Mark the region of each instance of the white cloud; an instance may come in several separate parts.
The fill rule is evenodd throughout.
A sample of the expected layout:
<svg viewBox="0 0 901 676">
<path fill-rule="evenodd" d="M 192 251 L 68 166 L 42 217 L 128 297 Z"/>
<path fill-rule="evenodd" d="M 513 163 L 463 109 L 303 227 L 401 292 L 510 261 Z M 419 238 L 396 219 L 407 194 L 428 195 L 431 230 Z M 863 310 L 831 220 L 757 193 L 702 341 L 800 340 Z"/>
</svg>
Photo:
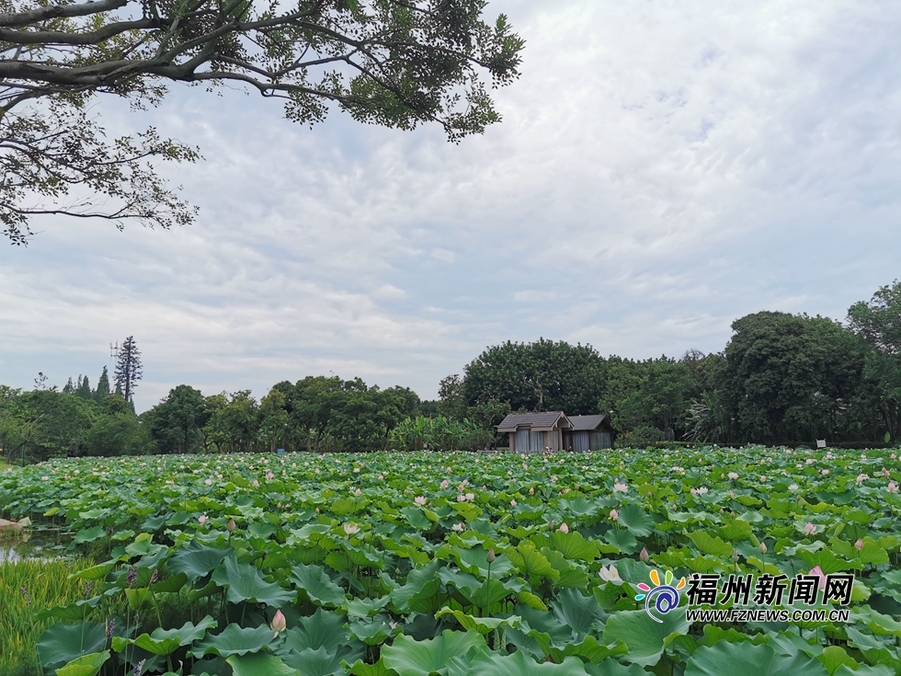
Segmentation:
<svg viewBox="0 0 901 676">
<path fill-rule="evenodd" d="M 331 372 L 387 385 L 405 384 L 434 397 L 440 377 L 459 370 L 490 343 L 546 337 L 593 343 L 601 352 L 639 358 L 724 347 L 733 319 L 762 308 L 843 317 L 847 307 L 896 277 L 893 252 L 901 249 L 897 176 L 901 176 L 901 51 L 897 39 L 901 18 L 890 2 L 640 3 L 506 0 L 489 4 L 488 12 L 505 11 L 527 41 L 521 80 L 496 94 L 503 123 L 454 147 L 434 128 L 408 134 L 354 124 L 338 115 L 312 131 L 285 122 L 271 102 L 226 91 L 222 99 L 179 87 L 161 109 L 142 117 L 107 103 L 99 109 L 117 131 L 153 123 L 164 133 L 201 146 L 205 162 L 165 170 L 202 209 L 196 225 L 167 233 L 130 227 L 118 234 L 109 224 L 43 220 L 29 249 L 0 249 L 1 381 L 25 387 L 40 369 L 61 385 L 69 375 L 100 373 L 109 342 L 133 334 L 144 352 L 146 381 L 139 389 L 139 408 L 145 408 L 182 381 L 213 391 L 252 388 L 258 396 L 275 381 Z"/>
</svg>

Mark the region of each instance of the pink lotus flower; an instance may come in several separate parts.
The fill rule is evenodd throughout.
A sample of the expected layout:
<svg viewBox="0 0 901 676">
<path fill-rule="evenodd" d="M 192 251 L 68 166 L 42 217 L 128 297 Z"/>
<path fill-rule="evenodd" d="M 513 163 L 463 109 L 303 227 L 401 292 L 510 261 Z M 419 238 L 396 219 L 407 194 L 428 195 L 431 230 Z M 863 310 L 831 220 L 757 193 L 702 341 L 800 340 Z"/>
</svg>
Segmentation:
<svg viewBox="0 0 901 676">
<path fill-rule="evenodd" d="M 810 522 L 809 522 L 805 525 L 804 530 L 805 534 L 810 535 L 816 533 L 817 527 L 817 526 Z"/>
<path fill-rule="evenodd" d="M 891 493 L 898 493 L 899 491 L 899 487 L 897 483 L 893 481 L 889 481 L 886 490 Z"/>
<path fill-rule="evenodd" d="M 766 554 L 768 550 L 766 545 L 765 542 L 761 542 L 759 546 L 759 550 L 762 554 Z"/>
<path fill-rule="evenodd" d="M 640 553 L 639 557 L 641 561 L 647 563 L 650 559 L 649 553 L 645 547 L 643 547 Z"/>
<path fill-rule="evenodd" d="M 617 520 L 618 518 L 618 512 L 615 508 L 611 510 L 609 514 L 609 518 L 613 520 Z"/>
<path fill-rule="evenodd" d="M 422 506 L 426 505 L 427 501 L 427 499 L 423 496 L 417 496 L 414 500 L 414 504 L 421 507 Z"/>
<path fill-rule="evenodd" d="M 862 539 L 858 537 L 858 540 L 854 543 L 854 547 L 860 552 L 864 547 L 864 543 Z"/>
<path fill-rule="evenodd" d="M 360 527 L 353 523 L 346 523 L 343 525 L 343 529 L 346 535 L 349 536 L 354 535 L 360 532 Z"/>
<path fill-rule="evenodd" d="M 628 485 L 623 483 L 615 482 L 613 488 L 613 492 L 621 492 L 625 493 L 628 492 Z"/>
<path fill-rule="evenodd" d="M 817 576 L 818 580 L 818 589 L 825 589 L 827 577 L 823 572 L 819 566 L 817 566 L 810 570 L 809 575 Z"/>
<path fill-rule="evenodd" d="M 283 614 L 280 610 L 277 610 L 270 624 L 270 627 L 275 633 L 276 638 L 280 632 L 285 631 L 287 625 L 285 616 Z"/>
<path fill-rule="evenodd" d="M 199 524 L 204 525 L 208 519 L 208 516 L 205 514 L 203 514 L 198 517 Z"/>
<path fill-rule="evenodd" d="M 558 531 L 565 533 L 569 533 L 569 527 L 564 521 L 558 529 Z"/>
<path fill-rule="evenodd" d="M 890 471 L 883 467 L 882 469 L 882 473 L 884 478 L 890 478 L 891 474 Z"/>
<path fill-rule="evenodd" d="M 464 523 L 460 522 L 458 523 L 453 524 L 452 529 L 456 532 L 463 532 L 466 528 Z"/>
<path fill-rule="evenodd" d="M 443 479 L 440 485 L 440 489 L 444 490 L 444 489 L 448 488 L 449 484 L 449 481 L 448 483 L 447 479 Z"/>
<path fill-rule="evenodd" d="M 517 506 L 517 502 L 515 499 L 511 499 L 510 504 L 511 506 L 515 507 Z"/>
</svg>

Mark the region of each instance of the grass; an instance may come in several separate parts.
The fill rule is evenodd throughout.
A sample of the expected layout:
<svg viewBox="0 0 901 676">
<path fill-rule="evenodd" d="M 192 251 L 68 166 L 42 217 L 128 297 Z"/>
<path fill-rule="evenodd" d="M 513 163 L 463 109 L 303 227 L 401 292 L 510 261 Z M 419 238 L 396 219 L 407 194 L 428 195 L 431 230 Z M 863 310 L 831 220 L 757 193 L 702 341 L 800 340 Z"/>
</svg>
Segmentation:
<svg viewBox="0 0 901 676">
<path fill-rule="evenodd" d="M 36 620 L 35 615 L 38 611 L 54 606 L 67 604 L 82 597 L 84 581 L 69 578 L 70 574 L 94 564 L 89 560 L 81 559 L 74 562 L 66 560 L 19 560 L 0 564 L 0 647 L 0 676 L 33 676 L 41 673 L 36 654 L 36 645 L 42 633 L 50 626 L 56 623 L 57 619 Z"/>
<path fill-rule="evenodd" d="M 3 460 L 0 460 L 0 471 L 5 471 L 11 467 L 13 467 Z"/>
</svg>

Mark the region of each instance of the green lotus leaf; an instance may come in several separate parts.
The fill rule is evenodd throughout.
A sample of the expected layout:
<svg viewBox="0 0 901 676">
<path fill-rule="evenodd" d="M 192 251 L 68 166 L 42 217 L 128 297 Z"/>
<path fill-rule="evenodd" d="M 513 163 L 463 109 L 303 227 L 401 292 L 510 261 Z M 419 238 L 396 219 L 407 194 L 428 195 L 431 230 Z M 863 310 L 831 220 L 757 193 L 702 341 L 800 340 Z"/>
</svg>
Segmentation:
<svg viewBox="0 0 901 676">
<path fill-rule="evenodd" d="M 346 660 L 349 649 L 339 652 L 332 652 L 323 647 L 318 649 L 307 648 L 299 652 L 282 655 L 283 662 L 290 667 L 297 669 L 304 676 L 344 676 L 347 672 L 342 665 Z"/>
<path fill-rule="evenodd" d="M 288 628 L 284 633 L 285 641 L 277 651 L 278 653 L 290 651 L 299 652 L 308 649 L 326 648 L 329 652 L 335 652 L 340 646 L 346 642 L 346 633 L 344 627 L 346 620 L 344 615 L 318 608 L 312 616 L 302 617 L 296 620 L 296 625 Z"/>
<path fill-rule="evenodd" d="M 265 581 L 259 569 L 249 563 L 239 563 L 234 555 L 229 555 L 224 561 L 213 573 L 212 580 L 217 584 L 223 587 L 227 587 L 227 598 L 232 603 L 239 603 L 243 601 L 259 602 L 274 607 L 278 607 L 295 600 L 295 594 L 285 590 L 278 584 Z"/>
<path fill-rule="evenodd" d="M 800 652 L 790 656 L 777 654 L 769 645 L 755 645 L 749 642 L 735 643 L 721 641 L 712 646 L 701 646 L 687 661 L 684 676 L 720 676 L 744 673 L 752 664 L 756 676 L 783 676 L 787 674 L 794 676 L 827 676 L 829 672 L 822 663 Z"/>
<path fill-rule="evenodd" d="M 496 653 L 474 652 L 470 656 L 454 658 L 448 666 L 447 676 L 585 676 L 586 674 L 582 661 L 574 657 L 568 657 L 558 664 L 547 662 L 539 663 L 521 651 L 508 655 L 504 655 Z"/>
<path fill-rule="evenodd" d="M 253 654 L 245 654 L 233 654 L 227 657 L 226 661 L 232 668 L 234 676 L 302 676 L 300 671 L 289 666 L 280 658 L 274 655 L 257 653 Z"/>
<path fill-rule="evenodd" d="M 118 652 L 123 652 L 128 645 L 133 645 L 156 655 L 167 655 L 171 654 L 183 646 L 189 645 L 204 636 L 207 629 L 216 627 L 217 623 L 212 617 L 208 615 L 196 625 L 188 621 L 179 629 L 172 629 L 166 630 L 158 627 L 150 634 L 145 633 L 133 639 L 120 637 L 113 637 L 113 648 Z"/>
<path fill-rule="evenodd" d="M 690 626 L 686 619 L 685 608 L 678 608 L 660 617 L 661 622 L 657 622 L 643 610 L 614 612 L 607 620 L 603 632 L 603 643 L 609 645 L 621 640 L 628 647 L 629 651 L 625 659 L 633 663 L 649 666 L 657 663 L 665 648 L 676 636 L 686 634 Z M 721 672 L 721 676 L 731 672 Z"/>
<path fill-rule="evenodd" d="M 203 657 L 207 655 L 215 655 L 226 658 L 236 655 L 242 656 L 250 653 L 254 653 L 271 644 L 275 638 L 275 633 L 266 624 L 255 628 L 243 628 L 232 622 L 220 634 L 213 636 L 208 636 L 197 644 L 189 651 L 189 655 L 196 657 Z"/>
<path fill-rule="evenodd" d="M 99 672 L 105 662 L 109 660 L 110 656 L 110 651 L 104 651 L 81 656 L 71 661 L 64 666 L 56 670 L 56 676 L 96 676 Z"/>
<path fill-rule="evenodd" d="M 715 537 L 704 531 L 694 531 L 688 534 L 689 538 L 702 553 L 720 557 L 730 557 L 732 554 L 733 546 L 718 537 Z"/>
<path fill-rule="evenodd" d="M 170 557 L 167 563 L 168 568 L 173 574 L 184 573 L 192 582 L 209 574 L 221 563 L 222 559 L 233 552 L 233 548 L 223 549 L 216 549 L 192 540 L 188 545 L 179 549 L 177 553 Z"/>
<path fill-rule="evenodd" d="M 66 624 L 56 624 L 47 629 L 36 644 L 40 662 L 45 670 L 51 670 L 64 665 L 84 655 L 90 654 L 101 653 L 106 645 L 106 626 L 102 624 L 86 622 L 72 625 Z"/>
<path fill-rule="evenodd" d="M 562 589 L 556 600 L 551 603 L 552 612 L 560 623 L 570 628 L 576 636 L 583 636 L 591 632 L 595 624 L 603 621 L 607 615 L 603 609 L 598 605 L 594 598 L 584 596 L 576 589 Z"/>
<path fill-rule="evenodd" d="M 483 618 L 475 617 L 457 609 L 445 608 L 435 614 L 436 619 L 450 615 L 455 618 L 465 631 L 473 630 L 484 636 L 485 636 L 500 627 L 518 627 L 521 622 L 521 617 L 515 615 L 504 618 Z"/>
<path fill-rule="evenodd" d="M 575 531 L 566 533 L 559 531 L 552 533 L 549 539 L 551 548 L 559 552 L 568 560 L 591 561 L 597 558 L 599 554 L 597 547 L 593 543 L 586 540 L 579 532 Z"/>
<path fill-rule="evenodd" d="M 93 541 L 103 537 L 106 533 L 106 529 L 101 526 L 95 526 L 90 528 L 79 530 L 73 539 L 76 544 L 80 544 Z"/>
<path fill-rule="evenodd" d="M 344 606 L 347 600 L 343 590 L 331 580 L 323 567 L 315 564 L 295 566 L 292 570 L 291 578 L 298 588 L 314 603 L 319 606 L 334 607 Z"/>
<path fill-rule="evenodd" d="M 381 654 L 385 665 L 396 672 L 400 676 L 423 676 L 436 671 L 443 671 L 452 657 L 464 654 L 474 648 L 488 648 L 485 640 L 478 632 L 457 632 L 445 630 L 440 637 L 418 641 L 402 634 L 397 636 L 392 645 L 382 647 Z"/>
<path fill-rule="evenodd" d="M 654 519 L 646 513 L 639 506 L 632 504 L 628 504 L 623 506 L 618 512 L 618 521 L 623 525 L 637 538 L 645 537 L 653 532 L 655 524 Z"/>
</svg>

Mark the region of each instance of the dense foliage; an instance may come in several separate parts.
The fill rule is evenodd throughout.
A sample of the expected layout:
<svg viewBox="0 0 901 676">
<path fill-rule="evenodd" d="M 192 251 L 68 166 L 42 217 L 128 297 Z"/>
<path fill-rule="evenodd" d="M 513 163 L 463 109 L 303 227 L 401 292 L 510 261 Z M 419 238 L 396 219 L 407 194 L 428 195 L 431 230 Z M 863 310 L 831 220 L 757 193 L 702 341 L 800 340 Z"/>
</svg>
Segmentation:
<svg viewBox="0 0 901 676">
<path fill-rule="evenodd" d="M 265 97 L 283 100 L 287 119 L 306 125 L 323 120 L 334 105 L 361 122 L 409 130 L 425 123 L 440 124 L 452 142 L 500 120 L 488 89 L 509 84 L 517 77 L 523 40 L 512 31 L 503 14 L 486 23 L 485 0 L 302 0 L 286 4 L 274 3 L 147 0 L 104 0 L 93 2 L 7 0 L 0 5 L 0 163 L 5 179 L 0 185 L 0 227 L 12 243 L 23 244 L 30 234 L 29 219 L 38 213 L 108 218 L 120 225 L 130 219 L 164 227 L 192 222 L 195 211 L 168 188 L 148 159 L 194 162 L 200 156 L 195 148 L 160 137 L 155 129 L 107 142 L 103 127 L 90 111 L 98 96 L 111 95 L 126 99 L 137 108 L 160 104 L 171 83 L 205 84 L 206 88 L 244 87 Z"/>
<path fill-rule="evenodd" d="M 353 455 L 267 454 L 57 460 L 0 474 L 0 502 L 13 515 L 62 520 L 102 562 L 75 575 L 91 585 L 86 599 L 38 614 L 59 620 L 38 643 L 45 674 L 76 659 L 83 669 L 70 673 L 295 674 L 494 674 L 640 675 L 646 666 L 658 674 L 737 674 L 751 665 L 769 665 L 769 674 L 889 676 L 901 670 L 899 545 L 900 469 L 896 451 L 855 452 L 709 447 L 667 452 L 633 450 L 551 455 L 414 453 Z M 682 576 L 698 573 L 787 575 L 848 572 L 855 576 L 848 623 L 733 622 L 691 625 L 686 618 L 686 597 L 657 624 L 634 597 L 654 568 Z"/>
</svg>

